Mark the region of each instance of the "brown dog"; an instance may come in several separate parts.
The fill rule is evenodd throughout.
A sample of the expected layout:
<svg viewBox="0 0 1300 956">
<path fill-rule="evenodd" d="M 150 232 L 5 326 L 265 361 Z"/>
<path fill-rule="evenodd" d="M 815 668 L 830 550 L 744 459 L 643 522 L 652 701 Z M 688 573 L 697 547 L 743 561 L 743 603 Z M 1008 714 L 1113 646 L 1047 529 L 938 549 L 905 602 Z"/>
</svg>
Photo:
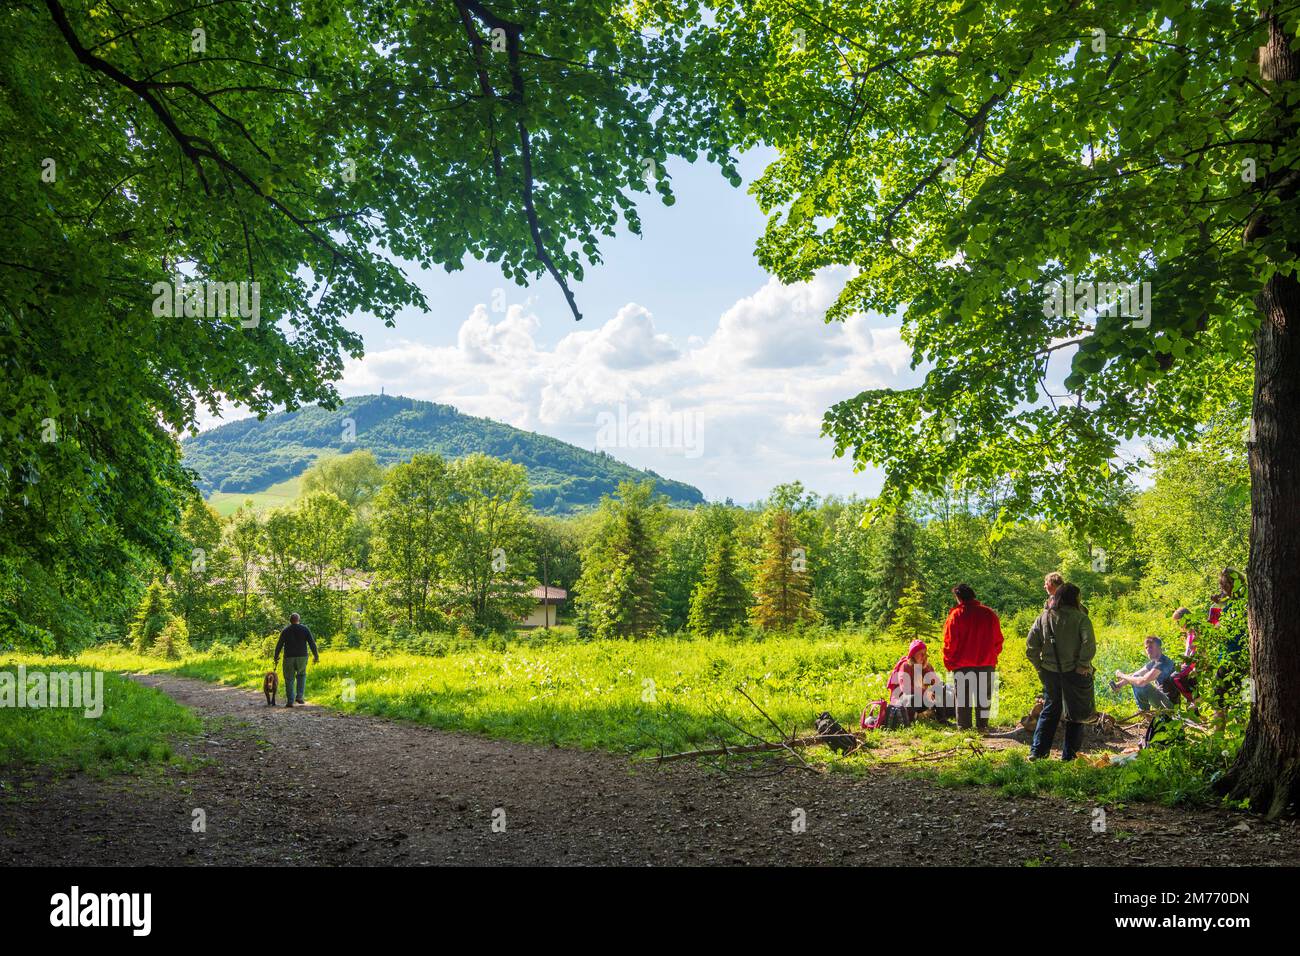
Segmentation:
<svg viewBox="0 0 1300 956">
<path fill-rule="evenodd" d="M 276 698 L 278 686 L 278 673 L 274 670 L 266 672 L 264 679 L 264 692 L 266 696 L 268 706 L 274 706 Z"/>
</svg>

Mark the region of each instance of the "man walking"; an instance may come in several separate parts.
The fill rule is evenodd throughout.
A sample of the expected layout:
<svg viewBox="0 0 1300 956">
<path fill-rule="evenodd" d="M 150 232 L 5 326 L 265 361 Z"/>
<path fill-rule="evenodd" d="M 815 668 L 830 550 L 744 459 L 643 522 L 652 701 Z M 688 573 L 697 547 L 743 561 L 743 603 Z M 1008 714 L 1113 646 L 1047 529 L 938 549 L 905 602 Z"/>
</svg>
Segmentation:
<svg viewBox="0 0 1300 956">
<path fill-rule="evenodd" d="M 286 698 L 286 707 L 292 707 L 296 703 L 301 704 L 305 703 L 304 697 L 307 666 L 307 653 L 309 645 L 314 665 L 319 663 L 318 651 L 313 636 L 308 628 L 300 623 L 300 615 L 292 612 L 289 626 L 282 631 L 274 653 L 274 659 L 277 666 L 282 648 L 284 652 L 284 671 Z"/>
<path fill-rule="evenodd" d="M 996 666 L 1003 644 L 999 618 L 995 611 L 979 602 L 971 585 L 963 583 L 953 588 L 952 592 L 958 603 L 950 612 L 944 627 L 943 659 L 945 667 L 954 677 L 956 696 L 956 721 L 959 729 L 972 729 L 972 710 L 976 711 L 975 726 L 981 730 L 988 729 Z"/>
</svg>

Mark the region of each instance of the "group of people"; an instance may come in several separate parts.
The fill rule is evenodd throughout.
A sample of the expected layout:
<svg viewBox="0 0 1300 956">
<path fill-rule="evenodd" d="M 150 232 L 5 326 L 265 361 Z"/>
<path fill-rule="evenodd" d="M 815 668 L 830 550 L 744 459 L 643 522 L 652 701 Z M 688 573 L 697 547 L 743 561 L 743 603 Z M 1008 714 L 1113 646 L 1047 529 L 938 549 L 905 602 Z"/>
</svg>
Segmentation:
<svg viewBox="0 0 1300 956">
<path fill-rule="evenodd" d="M 887 681 L 888 726 L 909 725 L 921 711 L 930 711 L 941 719 L 955 719 L 959 729 L 987 729 L 1003 639 L 998 613 L 980 602 L 970 585 L 962 583 L 951 590 L 956 603 L 947 616 L 943 631 L 943 665 L 953 677 L 952 685 L 944 684 L 929 661 L 927 643 L 917 639 L 894 667 Z M 1079 750 L 1085 724 L 1095 713 L 1094 689 L 1096 642 L 1094 630 L 1078 586 L 1065 581 L 1060 573 L 1052 572 L 1043 579 L 1047 598 L 1026 639 L 1025 656 L 1036 668 L 1042 687 L 1042 705 L 1032 737 L 1030 759 L 1048 757 L 1061 719 L 1066 720 L 1060 758 L 1071 761 Z M 1182 699 L 1195 709 L 1198 662 L 1196 628 L 1189 608 L 1181 607 L 1172 614 L 1183 635 L 1184 647 L 1178 664 L 1166 654 L 1160 637 L 1152 634 L 1144 639 L 1145 662 L 1130 674 L 1117 669 L 1109 688 L 1129 687 L 1139 710 L 1169 709 Z M 1206 618 L 1210 625 L 1224 629 L 1222 647 L 1211 681 L 1217 713 L 1223 713 L 1223 698 L 1246 673 L 1245 576 L 1234 568 L 1224 568 Z"/>
</svg>

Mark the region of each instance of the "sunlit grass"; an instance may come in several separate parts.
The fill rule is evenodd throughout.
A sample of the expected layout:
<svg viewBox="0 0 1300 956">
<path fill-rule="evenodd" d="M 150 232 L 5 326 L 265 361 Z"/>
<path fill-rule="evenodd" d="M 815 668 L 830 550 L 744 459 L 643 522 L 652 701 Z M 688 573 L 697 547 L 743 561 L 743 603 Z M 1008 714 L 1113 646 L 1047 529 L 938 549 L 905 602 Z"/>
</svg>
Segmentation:
<svg viewBox="0 0 1300 956">
<path fill-rule="evenodd" d="M 103 674 L 103 708 L 100 717 L 87 717 L 85 709 L 42 707 L 0 707 L 0 768 L 19 769 L 41 767 L 59 773 L 76 770 L 106 773 L 130 771 L 149 764 L 164 764 L 174 759 L 172 743 L 179 736 L 197 733 L 202 727 L 201 718 L 166 695 L 112 673 Z M 0 668 L 16 674 L 16 664 L 25 663 L 28 672 L 36 670 L 84 670 L 90 665 L 85 661 L 35 660 L 15 657 L 0 662 Z"/>
<path fill-rule="evenodd" d="M 775 738 L 778 733 L 811 734 L 815 715 L 826 709 L 852 731 L 865 704 L 883 696 L 888 673 L 906 644 L 856 633 L 772 637 L 765 640 L 658 638 L 635 641 L 578 642 L 566 631 L 518 635 L 503 646 L 472 642 L 453 645 L 442 657 L 397 653 L 380 656 L 359 649 L 323 649 L 321 663 L 308 668 L 308 702 L 337 709 L 531 743 L 604 750 L 639 757 Z M 990 786 L 1010 796 L 1050 793 L 1078 800 L 1189 802 L 1209 801 L 1208 778 L 1224 760 L 1222 741 L 1179 752 L 1146 753 L 1119 768 L 1025 761 L 1023 750 L 983 752 L 979 735 L 922 720 L 909 729 L 873 733 L 861 752 L 846 758 L 819 747 L 803 753 L 808 763 L 851 774 L 880 766 L 929 777 L 947 786 Z M 218 651 L 172 663 L 107 646 L 82 655 L 81 664 L 125 672 L 166 672 L 258 690 L 270 660 L 252 651 Z M 999 708 L 993 725 L 1008 728 L 1031 707 L 1039 683 L 1016 643 L 1009 640 L 1000 664 Z M 1128 663 L 1133 636 L 1102 631 L 1100 659 Z M 1122 718 L 1133 712 L 1131 700 L 1108 692 L 1099 678 L 1098 706 Z M 763 714 L 737 690 L 744 687 Z"/>
<path fill-rule="evenodd" d="M 517 740 L 645 755 L 718 743 L 748 743 L 746 732 L 768 738 L 776 736 L 767 716 L 785 732 L 810 732 L 815 715 L 825 709 L 852 730 L 868 702 L 883 697 L 888 672 L 903 652 L 906 642 L 878 639 L 863 634 L 841 633 L 831 636 L 787 636 L 756 640 L 658 638 L 641 640 L 580 642 L 522 637 L 497 650 L 479 644 L 437 657 L 397 654 L 378 657 L 362 650 L 324 650 L 320 665 L 308 669 L 308 697 L 325 706 Z M 251 653 L 226 650 L 169 663 L 115 649 L 87 652 L 84 659 L 106 669 L 163 671 L 257 689 L 270 662 Z M 1002 658 L 997 723 L 1008 726 L 1031 706 L 1039 685 L 1032 669 L 1013 647 Z M 900 734 L 923 748 L 942 749 L 961 739 L 953 730 L 922 726 Z M 736 688 L 743 686 L 767 717 L 746 701 Z"/>
</svg>

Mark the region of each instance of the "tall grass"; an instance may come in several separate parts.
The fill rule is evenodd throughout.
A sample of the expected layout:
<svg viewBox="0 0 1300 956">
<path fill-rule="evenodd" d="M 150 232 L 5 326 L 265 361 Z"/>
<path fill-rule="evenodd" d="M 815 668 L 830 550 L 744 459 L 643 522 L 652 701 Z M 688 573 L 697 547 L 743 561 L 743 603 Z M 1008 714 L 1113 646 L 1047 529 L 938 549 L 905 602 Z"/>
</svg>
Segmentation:
<svg viewBox="0 0 1300 956">
<path fill-rule="evenodd" d="M 134 771 L 145 765 L 167 763 L 174 758 L 172 743 L 178 736 L 195 734 L 203 727 L 200 719 L 188 709 L 159 692 L 112 673 L 104 673 L 103 711 L 99 717 L 86 717 L 84 709 L 41 707 L 0 707 L 0 767 L 10 771 L 42 768 L 58 773 L 76 770 L 104 773 Z M 0 664 L 4 669 L 16 674 L 15 665 L 24 662 L 28 672 L 85 668 L 85 661 L 38 662 L 16 657 Z"/>
<path fill-rule="evenodd" d="M 846 632 L 776 636 L 763 639 L 660 637 L 636 641 L 577 641 L 567 628 L 502 638 L 450 641 L 425 654 L 325 647 L 320 664 L 308 668 L 307 700 L 328 707 L 520 741 L 644 756 L 775 736 L 769 717 L 785 732 L 810 732 L 815 715 L 824 709 L 852 728 L 863 705 L 883 696 L 888 673 L 908 642 Z M 916 770 L 948 785 L 985 785 L 1012 795 L 1046 792 L 1091 801 L 1156 800 L 1169 803 L 1210 801 L 1209 779 L 1225 765 L 1237 743 L 1214 738 L 1139 755 L 1137 760 L 1115 768 L 1026 762 L 1019 752 L 948 758 Z M 111 676 L 103 730 L 121 726 L 126 735 L 109 741 L 99 728 L 69 727 L 67 716 L 0 716 L 0 754 L 22 754 L 24 759 L 82 759 L 106 747 L 110 759 L 162 753 L 167 734 L 193 729 L 195 719 L 163 697 Z M 263 673 L 272 665 L 264 650 L 255 645 L 164 661 L 108 645 L 83 654 L 80 662 L 110 671 L 167 672 L 259 690 Z M 841 759 L 819 749 L 807 753 L 809 760 L 852 773 L 876 761 L 950 749 L 972 735 L 923 722 L 909 729 L 872 735 L 871 744 L 886 751 Z M 1117 666 L 1131 671 L 1142 659 L 1141 638 L 1148 625 L 1121 621 L 1098 628 L 1098 707 L 1122 718 L 1134 712 L 1132 698 L 1107 691 L 1103 677 Z M 1000 663 L 999 708 L 993 724 L 1007 727 L 1030 709 L 1039 684 L 1023 653 L 1022 621 L 1006 622 L 1007 640 Z M 737 690 L 743 687 L 765 713 L 760 713 Z M 931 655 L 938 664 L 942 649 L 935 643 Z"/>
<path fill-rule="evenodd" d="M 852 727 L 865 704 L 884 696 L 887 676 L 908 643 L 855 633 L 751 639 L 661 637 L 636 641 L 574 641 L 554 635 L 530 636 L 496 646 L 464 644 L 435 656 L 390 653 L 379 656 L 359 649 L 324 649 L 320 664 L 308 670 L 308 698 L 329 707 L 524 741 L 646 755 L 665 750 L 688 749 L 710 741 L 745 742 L 745 732 L 770 737 L 774 732 L 767 720 L 736 689 L 741 686 L 783 730 L 807 730 L 822 709 Z M 163 671 L 257 689 L 271 660 L 253 649 L 219 650 L 170 663 L 108 648 L 86 653 L 85 660 L 105 669 Z M 1009 725 L 1028 711 L 1039 688 L 1035 673 L 1024 657 L 1020 639 L 1009 637 L 1000 664 L 999 707 L 995 723 Z M 1117 635 L 1102 642 L 1105 647 L 1118 659 L 1126 653 Z M 1117 696 L 1110 709 L 1125 710 L 1126 702 Z M 932 649 L 936 663 L 941 656 L 938 645 Z"/>
</svg>

